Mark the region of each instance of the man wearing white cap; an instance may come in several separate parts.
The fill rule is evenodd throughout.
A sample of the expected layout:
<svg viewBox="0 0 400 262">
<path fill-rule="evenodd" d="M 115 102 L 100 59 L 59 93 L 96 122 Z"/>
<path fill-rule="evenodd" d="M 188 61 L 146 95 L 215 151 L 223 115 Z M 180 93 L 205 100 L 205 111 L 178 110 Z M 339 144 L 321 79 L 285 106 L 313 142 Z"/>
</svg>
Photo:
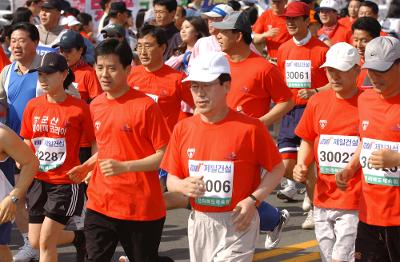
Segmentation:
<svg viewBox="0 0 400 262">
<path fill-rule="evenodd" d="M 172 192 L 180 192 L 189 197 L 194 211 L 190 215 L 188 221 L 188 232 L 190 256 L 190 261 L 252 261 L 259 230 L 259 217 L 256 210 L 257 205 L 268 196 L 280 181 L 284 170 L 281 158 L 275 145 L 267 130 L 259 120 L 246 116 L 229 108 L 226 102 L 226 98 L 230 88 L 230 72 L 229 63 L 222 53 L 212 53 L 197 58 L 194 63 L 189 75 L 184 81 L 191 81 L 191 90 L 198 114 L 179 122 L 175 127 L 163 161 L 160 167 L 168 172 L 167 188 Z M 268 174 L 261 177 L 260 168 L 268 169 Z"/>
<path fill-rule="evenodd" d="M 352 34 L 350 29 L 338 22 L 340 9 L 340 5 L 339 1 L 335 0 L 322 0 L 318 9 L 320 19 L 323 25 L 318 33 L 320 40 L 327 42 L 328 39 L 332 45 L 338 42 L 346 42 L 351 44 L 351 36 Z"/>
<path fill-rule="evenodd" d="M 215 6 L 208 12 L 202 14 L 205 19 L 207 19 L 209 30 L 210 36 L 201 38 L 197 41 L 193 48 L 191 56 L 191 61 L 195 58 L 201 54 L 209 54 L 210 52 L 221 51 L 220 46 L 216 37 L 220 30 L 215 29 L 212 25 L 213 22 L 219 22 L 223 20 L 226 16 L 231 14 L 234 10 L 229 6 L 225 4 L 220 4 Z"/>
<path fill-rule="evenodd" d="M 306 181 L 310 164 L 316 160 L 318 173 L 314 194 L 314 210 L 315 232 L 319 244 L 322 261 L 352 261 L 354 257 L 354 248 L 357 229 L 359 196 L 361 188 L 360 176 L 362 170 L 357 170 L 346 191 L 337 188 L 334 174 L 343 169 L 356 151 L 359 142 L 358 131 L 357 99 L 360 94 L 356 84 L 357 77 L 360 71 L 360 56 L 355 48 L 343 41 L 332 46 L 326 55 L 326 61 L 321 67 L 325 68 L 331 88 L 324 92 L 318 93 L 310 98 L 295 132 L 302 140 L 293 173 L 294 179 L 300 182 Z"/>
<path fill-rule="evenodd" d="M 355 170 L 361 166 L 363 175 L 362 186 L 359 208 L 359 220 L 355 250 L 355 261 L 400 261 L 400 170 L 400 72 L 400 41 L 392 37 L 379 37 L 370 41 L 366 47 L 364 68 L 368 69 L 368 73 L 374 89 L 365 90 L 358 99 L 359 131 L 361 141 L 359 149 L 345 169 L 336 176 L 338 186 L 345 188 L 351 186 L 349 179 L 353 177 Z"/>
</svg>

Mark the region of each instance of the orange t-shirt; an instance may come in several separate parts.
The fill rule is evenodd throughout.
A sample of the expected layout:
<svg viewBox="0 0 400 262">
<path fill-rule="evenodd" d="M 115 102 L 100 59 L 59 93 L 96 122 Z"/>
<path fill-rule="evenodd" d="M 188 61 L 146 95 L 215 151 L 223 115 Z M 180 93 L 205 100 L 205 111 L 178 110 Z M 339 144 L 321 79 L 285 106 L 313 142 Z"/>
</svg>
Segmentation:
<svg viewBox="0 0 400 262">
<path fill-rule="evenodd" d="M 77 84 L 77 88 L 79 92 L 82 99 L 88 102 L 96 97 L 103 92 L 95 71 L 92 67 L 85 62 L 80 60 L 76 66 L 72 66 L 71 68 L 75 76 L 75 83 Z"/>
<path fill-rule="evenodd" d="M 0 71 L 4 69 L 3 68 L 7 65 L 11 63 L 9 59 L 6 55 L 3 49 L 0 46 Z"/>
<path fill-rule="evenodd" d="M 279 16 L 273 14 L 272 10 L 268 10 L 261 14 L 261 16 L 257 20 L 253 27 L 253 32 L 259 34 L 266 32 L 273 28 L 279 28 L 279 33 L 275 36 L 271 38 L 266 38 L 266 45 L 269 56 L 276 58 L 278 49 L 280 45 L 287 41 L 291 38 L 287 30 L 285 17 Z"/>
<path fill-rule="evenodd" d="M 35 178 L 52 184 L 69 184 L 73 183 L 66 173 L 72 168 L 80 164 L 79 157 L 79 142 L 84 133 L 90 142 L 95 140 L 93 131 L 93 127 L 90 115 L 89 106 L 82 100 L 69 96 L 64 102 L 58 103 L 49 103 L 45 94 L 29 101 L 24 112 L 20 134 L 25 139 L 30 140 L 32 149 L 35 151 L 40 163 L 40 171 L 36 174 Z"/>
<path fill-rule="evenodd" d="M 355 176 L 351 179 L 345 192 L 337 188 L 335 176 L 332 171 L 350 161 L 351 157 L 351 153 L 342 147 L 346 147 L 355 151 L 358 144 L 358 126 L 359 122 L 358 118 L 357 103 L 358 95 L 348 99 L 338 99 L 333 89 L 328 90 L 317 94 L 310 98 L 302 117 L 295 131 L 296 134 L 303 139 L 314 143 L 314 154 L 318 172 L 314 195 L 314 205 L 321 208 L 352 210 L 358 209 L 361 186 L 361 168 L 356 172 Z M 321 166 L 320 161 L 330 161 L 334 164 L 330 166 Z M 319 144 L 325 141 L 329 138 L 329 144 L 320 148 L 320 155 L 319 152 Z M 344 149 L 332 146 L 335 143 Z"/>
<path fill-rule="evenodd" d="M 328 82 L 324 69 L 319 67 L 324 63 L 326 59 L 326 55 L 328 48 L 323 42 L 312 36 L 309 42 L 302 46 L 297 46 L 292 39 L 286 42 L 279 48 L 278 53 L 278 67 L 284 79 L 288 82 L 288 76 L 289 72 L 286 72 L 286 60 L 294 60 L 311 61 L 310 76 L 311 88 L 318 88 L 323 86 L 327 84 Z M 301 88 L 291 88 L 289 87 L 293 94 L 295 103 L 297 105 L 305 105 L 308 100 L 302 99 L 298 97 L 298 92 Z M 295 73 L 294 71 L 291 73 Z"/>
<path fill-rule="evenodd" d="M 358 105 L 359 117 L 360 123 L 359 127 L 360 137 L 363 139 L 372 139 L 397 143 L 397 152 L 399 152 L 400 140 L 400 94 L 388 99 L 383 99 L 380 94 L 370 89 L 365 91 L 359 96 Z M 366 182 L 367 176 L 363 169 L 364 178 L 362 181 L 362 191 L 360 201 L 359 215 L 360 221 L 371 225 L 384 226 L 400 226 L 400 185 L 394 186 L 370 182 Z M 363 161 L 362 152 L 360 160 L 362 166 L 367 161 Z M 378 150 L 377 147 L 380 143 L 375 142 L 374 149 Z M 399 178 L 393 180 L 399 182 Z M 396 170 L 400 170 L 399 166 Z"/>
<path fill-rule="evenodd" d="M 185 74 L 179 71 L 173 69 L 167 65 L 163 65 L 159 70 L 152 72 L 147 71 L 143 65 L 138 66 L 132 67 L 128 80 L 128 84 L 135 89 L 140 91 L 151 97 L 154 101 L 158 103 L 170 129 L 172 131 L 175 125 L 178 121 L 181 109 L 181 101 L 183 101 L 193 108 L 194 104 L 192 96 L 190 92 L 190 82 L 181 83 L 185 76 Z"/>
<path fill-rule="evenodd" d="M 353 24 L 355 20 L 353 20 L 348 16 L 341 18 L 337 21 L 344 26 L 349 30 L 351 31 L 352 29 L 352 24 Z"/>
<path fill-rule="evenodd" d="M 176 126 L 161 165 L 161 168 L 182 179 L 196 174 L 203 175 L 207 190 L 206 196 L 195 199 L 190 199 L 192 205 L 195 210 L 203 212 L 227 212 L 233 210 L 237 203 L 249 196 L 259 186 L 261 179 L 260 171 L 261 167 L 269 171 L 282 161 L 279 153 L 265 126 L 258 120 L 230 110 L 227 116 L 218 123 L 210 124 L 202 121 L 199 115 L 182 120 Z"/>
<path fill-rule="evenodd" d="M 283 80 L 276 66 L 273 65 L 264 58 L 252 52 L 245 60 L 238 62 L 233 62 L 228 58 L 230 64 L 232 80 L 230 91 L 228 92 L 227 101 L 228 106 L 234 110 L 245 113 L 247 115 L 259 118 L 269 112 L 271 99 L 275 104 L 288 101 L 292 96 L 290 91 Z"/>
<path fill-rule="evenodd" d="M 117 99 L 108 99 L 104 93 L 95 98 L 90 105 L 91 113 L 95 128 L 95 132 L 98 148 L 98 160 L 107 159 L 113 159 L 119 161 L 129 161 L 142 159 L 151 155 L 168 144 L 170 133 L 169 129 L 158 105 L 147 96 L 138 91 L 132 89 Z M 160 219 L 166 215 L 165 206 L 157 171 L 123 173 L 115 176 L 105 177 L 100 170 L 98 161 L 92 175 L 87 192 L 88 196 L 87 208 L 111 217 L 123 220 L 133 220 L 146 221 Z"/>
<path fill-rule="evenodd" d="M 335 28 L 330 36 L 328 36 L 334 45 L 335 44 L 339 42 L 346 42 L 350 44 L 352 44 L 352 32 L 350 27 L 350 29 L 340 23 L 337 23 L 337 27 Z M 324 34 L 324 30 L 323 27 L 317 31 L 319 36 L 323 34 Z"/>
</svg>

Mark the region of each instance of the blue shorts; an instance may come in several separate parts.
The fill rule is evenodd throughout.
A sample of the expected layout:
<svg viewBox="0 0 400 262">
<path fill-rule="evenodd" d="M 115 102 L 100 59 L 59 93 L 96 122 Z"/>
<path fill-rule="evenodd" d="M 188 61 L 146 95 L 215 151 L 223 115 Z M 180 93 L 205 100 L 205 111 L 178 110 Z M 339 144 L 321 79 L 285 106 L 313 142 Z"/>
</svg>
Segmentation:
<svg viewBox="0 0 400 262">
<path fill-rule="evenodd" d="M 279 135 L 277 140 L 279 151 L 284 159 L 291 158 L 296 159 L 298 148 L 301 142 L 301 138 L 295 134 L 295 130 L 303 114 L 305 106 L 296 106 L 283 117 L 281 122 Z"/>
<path fill-rule="evenodd" d="M 8 223 L 1 224 L 0 227 L 0 245 L 7 245 L 9 244 L 11 240 L 11 236 L 12 224 L 11 222 L 6 222 Z"/>
</svg>

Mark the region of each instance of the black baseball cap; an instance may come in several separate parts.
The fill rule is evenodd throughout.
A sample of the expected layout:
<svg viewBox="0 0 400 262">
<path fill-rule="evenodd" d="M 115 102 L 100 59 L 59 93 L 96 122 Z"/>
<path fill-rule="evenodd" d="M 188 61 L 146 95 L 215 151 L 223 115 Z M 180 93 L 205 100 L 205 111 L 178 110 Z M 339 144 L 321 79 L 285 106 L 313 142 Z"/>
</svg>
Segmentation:
<svg viewBox="0 0 400 262">
<path fill-rule="evenodd" d="M 251 34 L 252 32 L 251 24 L 246 13 L 237 11 L 233 12 L 224 18 L 224 20 L 220 22 L 216 22 L 212 23 L 212 26 L 217 29 L 223 29 L 221 30 L 230 29 L 232 30 L 235 29 L 239 31 Z"/>
<path fill-rule="evenodd" d="M 69 30 L 63 34 L 60 39 L 60 42 L 55 45 L 51 46 L 54 48 L 59 47 L 66 50 L 69 50 L 73 48 L 80 48 L 85 46 L 84 40 L 82 35 L 81 34 L 77 32 L 72 30 Z"/>
<path fill-rule="evenodd" d="M 61 1 L 59 0 L 47 0 L 42 4 L 42 8 L 47 9 L 56 9 L 60 11 L 63 10 L 63 5 Z"/>
<path fill-rule="evenodd" d="M 47 53 L 43 56 L 39 67 L 29 70 L 30 73 L 33 72 L 37 71 L 51 74 L 52 73 L 58 72 L 62 72 L 68 69 L 68 65 L 66 59 L 61 55 L 57 53 L 53 52 L 48 52 L 50 53 Z"/>
<path fill-rule="evenodd" d="M 100 33 L 102 34 L 106 34 L 104 36 L 104 38 L 111 37 L 125 37 L 126 33 L 125 29 L 120 25 L 118 24 L 110 24 L 108 25 L 102 29 Z"/>
<path fill-rule="evenodd" d="M 121 2 L 115 2 L 111 3 L 110 10 L 110 12 L 118 13 L 122 13 L 126 12 L 130 13 L 132 11 L 128 9 L 127 8 L 125 2 L 119 1 Z"/>
</svg>

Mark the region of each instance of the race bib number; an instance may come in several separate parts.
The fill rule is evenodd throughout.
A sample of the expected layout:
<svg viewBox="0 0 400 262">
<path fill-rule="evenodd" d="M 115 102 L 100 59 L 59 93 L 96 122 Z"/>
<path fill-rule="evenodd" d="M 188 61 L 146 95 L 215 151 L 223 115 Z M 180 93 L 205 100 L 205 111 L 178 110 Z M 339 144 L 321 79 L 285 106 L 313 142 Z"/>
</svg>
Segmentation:
<svg viewBox="0 0 400 262">
<path fill-rule="evenodd" d="M 285 62 L 286 82 L 288 87 L 291 88 L 311 88 L 311 61 L 309 60 L 286 60 Z"/>
<path fill-rule="evenodd" d="M 54 138 L 40 137 L 32 139 L 32 142 L 34 146 L 36 151 L 36 155 L 39 161 L 39 167 L 40 171 L 44 172 L 55 169 L 61 166 L 65 161 L 67 152 L 66 151 L 66 147 L 65 138 Z"/>
<path fill-rule="evenodd" d="M 377 151 L 383 149 L 389 149 L 394 151 L 399 152 L 400 143 L 396 142 L 391 142 L 379 140 L 364 138 L 362 141 L 362 148 L 360 156 L 360 161 L 365 179 L 367 183 L 372 184 L 391 186 L 400 186 L 400 167 L 384 168 L 372 168 L 371 164 L 368 161 L 373 151 Z"/>
<path fill-rule="evenodd" d="M 232 197 L 234 167 L 234 163 L 231 161 L 207 161 L 189 160 L 189 173 L 191 177 L 198 177 L 203 176 L 203 180 L 205 184 L 206 190 L 204 196 L 195 199 L 195 202 L 200 205 L 212 206 L 221 207 L 230 205 Z"/>
<path fill-rule="evenodd" d="M 359 143 L 359 137 L 355 136 L 328 135 L 321 135 L 319 140 L 318 147 L 318 155 L 320 170 L 321 174 L 335 174 L 343 169 L 350 161 L 356 150 Z"/>
</svg>

